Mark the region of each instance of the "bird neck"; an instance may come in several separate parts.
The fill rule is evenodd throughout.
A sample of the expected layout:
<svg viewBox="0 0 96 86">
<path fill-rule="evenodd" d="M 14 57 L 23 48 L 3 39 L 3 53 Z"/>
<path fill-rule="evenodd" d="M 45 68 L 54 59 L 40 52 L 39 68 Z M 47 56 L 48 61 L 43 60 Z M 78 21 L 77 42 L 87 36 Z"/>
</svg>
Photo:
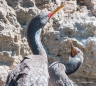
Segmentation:
<svg viewBox="0 0 96 86">
<path fill-rule="evenodd" d="M 27 37 L 28 43 L 34 55 L 40 55 L 47 56 L 46 52 L 41 42 L 40 33 L 41 35 L 41 29 L 32 29 L 32 27 L 30 27 L 30 24 L 27 31 Z"/>
<path fill-rule="evenodd" d="M 80 67 L 81 63 L 80 59 L 78 58 L 73 58 L 70 60 L 66 63 L 65 62 L 66 70 L 66 74 L 69 75 L 75 72 L 75 70 L 76 72 L 79 67 Z"/>
</svg>

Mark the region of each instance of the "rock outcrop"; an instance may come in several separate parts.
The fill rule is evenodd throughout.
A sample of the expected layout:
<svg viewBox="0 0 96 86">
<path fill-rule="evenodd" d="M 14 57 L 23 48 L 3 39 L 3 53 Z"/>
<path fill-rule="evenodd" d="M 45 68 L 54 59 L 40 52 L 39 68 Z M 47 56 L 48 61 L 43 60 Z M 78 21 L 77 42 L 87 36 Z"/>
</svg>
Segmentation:
<svg viewBox="0 0 96 86">
<path fill-rule="evenodd" d="M 73 80 L 80 86 L 95 86 L 96 84 L 96 67 L 95 69 L 96 61 L 96 1 L 94 0 L 68 0 L 0 0 L 0 86 L 4 86 L 8 72 L 10 71 L 21 61 L 23 57 L 31 53 L 30 49 L 28 45 L 26 37 L 26 33 L 27 27 L 30 21 L 34 16 L 42 11 L 49 11 L 54 9 L 62 3 L 65 3 L 66 5 L 65 7 L 53 16 L 44 28 L 47 28 L 42 31 L 42 41 L 48 55 L 49 63 L 49 64 L 55 61 L 59 60 L 64 62 L 68 61 L 68 57 L 70 53 L 70 48 L 67 39 L 72 37 L 73 43 L 75 46 L 80 48 L 84 53 L 84 62 L 83 64 L 78 71 L 70 76 L 69 77 Z"/>
</svg>

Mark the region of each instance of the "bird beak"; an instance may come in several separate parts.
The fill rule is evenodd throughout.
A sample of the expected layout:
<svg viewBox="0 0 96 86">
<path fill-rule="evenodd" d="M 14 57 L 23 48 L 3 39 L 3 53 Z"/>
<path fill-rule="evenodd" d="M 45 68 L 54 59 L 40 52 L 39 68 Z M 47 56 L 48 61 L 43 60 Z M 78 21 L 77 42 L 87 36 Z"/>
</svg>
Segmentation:
<svg viewBox="0 0 96 86">
<path fill-rule="evenodd" d="M 64 4 L 63 4 L 57 8 L 53 11 L 48 14 L 48 16 L 50 19 L 52 15 L 53 15 L 62 8 L 64 7 Z"/>
<path fill-rule="evenodd" d="M 71 48 L 71 56 L 74 57 L 77 53 L 77 52 L 72 42 L 72 40 L 69 40 L 69 41 Z"/>
</svg>

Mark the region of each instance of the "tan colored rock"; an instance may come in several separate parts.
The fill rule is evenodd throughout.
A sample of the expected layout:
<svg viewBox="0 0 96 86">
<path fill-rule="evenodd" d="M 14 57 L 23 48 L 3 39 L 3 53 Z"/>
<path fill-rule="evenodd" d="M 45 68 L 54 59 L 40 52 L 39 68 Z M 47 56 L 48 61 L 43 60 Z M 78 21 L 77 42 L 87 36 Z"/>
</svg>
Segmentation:
<svg viewBox="0 0 96 86">
<path fill-rule="evenodd" d="M 22 42 L 21 37 L 21 29 L 20 25 L 17 20 L 16 18 L 16 14 L 14 10 L 10 7 L 8 6 L 5 0 L 0 0 L 0 71 L 1 69 L 0 74 L 0 78 L 1 76 L 0 81 L 0 86 L 4 86 L 4 83 L 6 79 L 8 72 L 9 68 L 13 66 L 19 62 L 21 58 L 20 59 L 21 48 L 23 52 L 22 45 L 24 48 L 24 44 L 22 43 L 20 42 Z M 18 57 L 18 61 L 16 60 L 16 56 Z M 30 52 L 25 52 L 28 53 Z M 27 47 L 26 48 L 27 50 Z"/>
<path fill-rule="evenodd" d="M 78 2 L 79 4 L 87 6 L 88 9 L 90 9 L 93 15 L 96 16 L 96 0 L 77 0 L 77 4 Z"/>
</svg>

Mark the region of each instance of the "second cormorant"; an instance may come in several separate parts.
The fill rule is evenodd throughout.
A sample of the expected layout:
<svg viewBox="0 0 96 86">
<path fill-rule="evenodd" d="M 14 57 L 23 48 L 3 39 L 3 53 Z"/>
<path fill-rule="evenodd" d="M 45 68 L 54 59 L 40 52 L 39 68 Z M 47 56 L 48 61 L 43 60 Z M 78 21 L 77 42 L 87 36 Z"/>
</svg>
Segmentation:
<svg viewBox="0 0 96 86">
<path fill-rule="evenodd" d="M 75 82 L 74 82 L 70 79 L 69 79 L 68 75 L 69 75 L 77 71 L 77 70 L 83 62 L 83 52 L 78 48 L 73 46 L 73 44 L 71 40 L 69 40 L 71 48 L 71 54 L 69 58 L 69 61 L 67 63 L 57 62 L 52 63 L 49 67 L 49 76 L 50 74 L 49 85 L 47 86 L 77 86 Z"/>
</svg>

